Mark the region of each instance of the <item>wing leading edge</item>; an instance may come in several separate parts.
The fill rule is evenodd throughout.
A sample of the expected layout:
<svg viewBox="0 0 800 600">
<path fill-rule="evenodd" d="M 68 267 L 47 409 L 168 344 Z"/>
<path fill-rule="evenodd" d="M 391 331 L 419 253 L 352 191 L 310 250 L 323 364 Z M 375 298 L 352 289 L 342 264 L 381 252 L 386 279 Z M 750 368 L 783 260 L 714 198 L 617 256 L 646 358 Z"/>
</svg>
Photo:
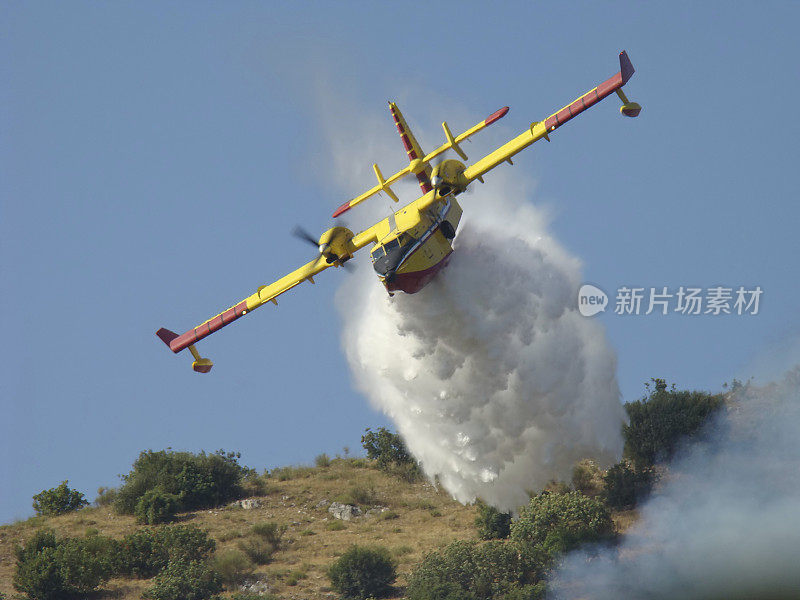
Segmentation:
<svg viewBox="0 0 800 600">
<path fill-rule="evenodd" d="M 642 109 L 638 104 L 629 102 L 621 90 L 635 72 L 626 52 L 622 51 L 619 56 L 620 71 L 574 101 L 548 117 L 544 121 L 534 122 L 529 128 L 513 139 L 467 168 L 464 173 L 467 182 L 482 178 L 483 175 L 498 165 L 510 159 L 522 150 L 542 138 L 549 140 L 549 134 L 606 97 L 615 92 L 619 95 L 624 104 L 621 109 L 622 115 L 636 117 Z"/>
</svg>

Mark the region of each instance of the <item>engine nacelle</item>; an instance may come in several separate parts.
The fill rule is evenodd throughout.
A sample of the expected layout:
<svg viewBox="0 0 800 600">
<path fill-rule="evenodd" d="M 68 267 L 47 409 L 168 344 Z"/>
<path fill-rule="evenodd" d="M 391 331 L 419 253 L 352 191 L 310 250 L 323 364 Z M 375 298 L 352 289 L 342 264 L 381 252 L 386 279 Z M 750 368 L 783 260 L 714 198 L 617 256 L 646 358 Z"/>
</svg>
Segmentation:
<svg viewBox="0 0 800 600">
<path fill-rule="evenodd" d="M 453 159 L 448 159 L 443 161 L 438 165 L 434 167 L 431 176 L 431 181 L 434 187 L 438 189 L 440 196 L 445 196 L 452 192 L 458 194 L 464 191 L 468 183 L 463 174 L 466 168 L 464 164 L 457 160 Z"/>
<path fill-rule="evenodd" d="M 325 256 L 329 263 L 342 262 L 352 257 L 354 249 L 351 243 L 354 233 L 346 227 L 341 227 L 337 226 L 325 231 L 321 236 L 319 240 L 319 250 L 322 255 Z"/>
</svg>

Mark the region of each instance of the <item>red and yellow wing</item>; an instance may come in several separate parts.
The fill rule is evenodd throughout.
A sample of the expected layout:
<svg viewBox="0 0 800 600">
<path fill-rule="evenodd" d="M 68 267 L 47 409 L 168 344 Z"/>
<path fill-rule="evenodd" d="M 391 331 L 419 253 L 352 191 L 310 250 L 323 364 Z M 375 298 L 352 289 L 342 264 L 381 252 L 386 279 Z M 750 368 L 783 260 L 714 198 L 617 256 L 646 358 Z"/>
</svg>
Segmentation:
<svg viewBox="0 0 800 600">
<path fill-rule="evenodd" d="M 324 257 L 320 256 L 271 284 L 259 287 L 256 292 L 228 309 L 180 335 L 164 328 L 158 330 L 157 335 L 173 352 L 177 353 L 189 347 L 195 358 L 194 369 L 199 372 L 208 372 L 213 364 L 207 359 L 201 359 L 194 348 L 194 344 L 204 338 L 268 302 L 277 303 L 277 297 L 305 281 L 313 281 L 313 276 L 332 266 Z"/>
<path fill-rule="evenodd" d="M 549 140 L 549 134 L 601 100 L 616 91 L 624 103 L 620 110 L 624 116 L 636 117 L 642 109 L 638 104 L 628 102 L 621 90 L 635 72 L 625 50 L 619 54 L 620 71 L 588 92 L 542 121 L 532 123 L 529 128 L 513 139 L 467 168 L 464 173 L 467 182 L 482 178 L 484 174 L 503 162 L 508 161 L 519 152 L 540 139 L 544 138 Z"/>
</svg>

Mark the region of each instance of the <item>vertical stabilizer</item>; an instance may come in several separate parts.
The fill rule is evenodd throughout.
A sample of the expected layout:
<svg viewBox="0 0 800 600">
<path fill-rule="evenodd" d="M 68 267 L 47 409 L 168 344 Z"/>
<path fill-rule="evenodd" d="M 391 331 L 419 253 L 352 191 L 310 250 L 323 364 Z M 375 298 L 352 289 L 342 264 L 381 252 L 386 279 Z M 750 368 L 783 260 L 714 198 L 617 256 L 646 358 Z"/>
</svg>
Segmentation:
<svg viewBox="0 0 800 600">
<path fill-rule="evenodd" d="M 430 166 L 421 162 L 425 155 L 406 122 L 401 112 L 395 103 L 389 102 L 390 110 L 411 164 L 415 165 L 414 161 L 421 161 L 417 163 L 419 171 L 412 169 L 418 180 L 421 189 L 423 193 L 428 193 L 433 189 L 430 179 L 432 169 Z"/>
</svg>

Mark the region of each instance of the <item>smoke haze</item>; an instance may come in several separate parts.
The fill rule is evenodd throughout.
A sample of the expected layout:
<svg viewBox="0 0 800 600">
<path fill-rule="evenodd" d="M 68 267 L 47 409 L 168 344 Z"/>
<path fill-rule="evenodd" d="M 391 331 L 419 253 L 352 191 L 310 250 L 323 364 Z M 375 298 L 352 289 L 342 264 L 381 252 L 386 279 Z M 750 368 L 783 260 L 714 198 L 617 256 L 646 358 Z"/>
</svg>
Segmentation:
<svg viewBox="0 0 800 600">
<path fill-rule="evenodd" d="M 581 598 L 599 600 L 626 598 L 785 599 L 800 598 L 800 443 L 800 367 L 794 368 L 777 384 L 739 391 L 731 408 L 711 425 L 704 440 L 692 446 L 670 465 L 668 477 L 641 510 L 640 519 L 618 548 L 602 550 L 599 554 L 574 553 L 567 557 L 555 581 L 551 597 L 559 599 Z"/>
</svg>

